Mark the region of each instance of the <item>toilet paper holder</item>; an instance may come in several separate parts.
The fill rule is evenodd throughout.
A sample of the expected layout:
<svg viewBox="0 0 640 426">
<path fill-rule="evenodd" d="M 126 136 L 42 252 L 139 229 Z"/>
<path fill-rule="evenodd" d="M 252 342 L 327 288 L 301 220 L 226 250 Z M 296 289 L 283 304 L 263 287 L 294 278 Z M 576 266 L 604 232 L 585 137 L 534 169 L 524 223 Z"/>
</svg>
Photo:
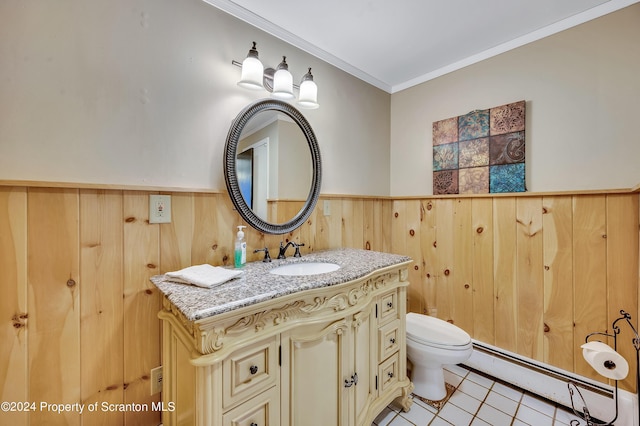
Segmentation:
<svg viewBox="0 0 640 426">
<path fill-rule="evenodd" d="M 586 403 L 580 391 L 577 383 L 569 380 L 568 387 L 571 399 L 572 408 L 575 415 L 585 420 L 587 426 L 601 425 L 606 426 L 613 425 L 617 419 L 619 414 L 618 407 L 618 380 L 615 380 L 614 396 L 615 406 L 615 414 L 612 420 L 606 423 L 596 420 L 591 417 Z M 623 310 L 620 310 L 620 317 L 613 321 L 612 326 L 612 333 L 600 332 L 596 332 L 588 334 L 585 339 L 586 344 L 594 336 L 603 336 L 613 338 L 613 349 L 617 352 L 617 338 L 621 331 L 618 323 L 625 320 L 633 332 L 632 344 L 636 352 L 636 394 L 639 395 L 640 389 L 640 337 L 636 329 L 631 322 L 631 315 Z M 574 398 L 576 391 L 582 403 L 582 412 L 577 411 L 574 402 Z M 572 420 L 570 425 L 574 426 L 579 424 L 577 420 Z"/>
</svg>

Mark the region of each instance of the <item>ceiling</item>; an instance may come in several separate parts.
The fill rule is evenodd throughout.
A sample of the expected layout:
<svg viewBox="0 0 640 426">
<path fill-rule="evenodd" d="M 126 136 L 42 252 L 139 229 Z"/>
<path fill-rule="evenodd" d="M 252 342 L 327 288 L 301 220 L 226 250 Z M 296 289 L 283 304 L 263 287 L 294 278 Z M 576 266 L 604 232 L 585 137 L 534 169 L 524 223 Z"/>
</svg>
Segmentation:
<svg viewBox="0 0 640 426">
<path fill-rule="evenodd" d="M 203 0 L 389 93 L 394 93 L 590 20 L 630 5 L 640 0 L 342 0 L 322 0 L 318 1 L 290 0 Z"/>
</svg>

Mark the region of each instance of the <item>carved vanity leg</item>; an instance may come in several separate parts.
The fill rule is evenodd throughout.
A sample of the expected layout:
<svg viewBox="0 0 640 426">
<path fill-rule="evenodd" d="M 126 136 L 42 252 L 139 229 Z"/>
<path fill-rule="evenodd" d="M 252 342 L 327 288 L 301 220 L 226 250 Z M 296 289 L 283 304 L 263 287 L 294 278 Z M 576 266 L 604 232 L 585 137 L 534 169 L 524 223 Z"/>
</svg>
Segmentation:
<svg viewBox="0 0 640 426">
<path fill-rule="evenodd" d="M 413 404 L 413 400 L 410 396 L 414 389 L 414 385 L 412 382 L 408 382 L 408 385 L 402 388 L 402 395 L 396 399 L 396 403 L 402 408 L 403 412 L 408 412 Z"/>
</svg>

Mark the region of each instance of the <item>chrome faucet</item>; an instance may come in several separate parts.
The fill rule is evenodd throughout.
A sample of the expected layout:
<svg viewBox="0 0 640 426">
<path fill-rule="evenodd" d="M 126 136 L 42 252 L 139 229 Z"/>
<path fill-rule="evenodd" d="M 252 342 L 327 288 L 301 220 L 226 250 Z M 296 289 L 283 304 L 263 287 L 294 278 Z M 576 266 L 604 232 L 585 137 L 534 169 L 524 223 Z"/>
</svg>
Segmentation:
<svg viewBox="0 0 640 426">
<path fill-rule="evenodd" d="M 280 259 L 284 259 L 286 258 L 285 253 L 287 249 L 289 246 L 293 246 L 295 248 L 294 257 L 301 257 L 300 248 L 300 247 L 306 245 L 303 243 L 298 244 L 292 241 L 290 241 L 285 245 L 284 246 L 282 242 L 280 242 L 279 253 L 277 258 Z"/>
</svg>

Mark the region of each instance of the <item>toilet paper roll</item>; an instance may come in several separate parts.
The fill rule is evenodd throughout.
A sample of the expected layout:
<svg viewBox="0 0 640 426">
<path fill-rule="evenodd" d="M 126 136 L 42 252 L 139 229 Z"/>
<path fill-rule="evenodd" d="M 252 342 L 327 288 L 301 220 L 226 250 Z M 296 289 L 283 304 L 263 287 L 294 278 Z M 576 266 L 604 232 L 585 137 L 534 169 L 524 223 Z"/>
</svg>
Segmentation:
<svg viewBox="0 0 640 426">
<path fill-rule="evenodd" d="M 627 376 L 629 369 L 628 363 L 623 357 L 607 344 L 597 341 L 593 341 L 582 344 L 584 358 L 591 367 L 595 369 L 597 373 L 607 378 L 617 380 L 622 380 Z"/>
</svg>

